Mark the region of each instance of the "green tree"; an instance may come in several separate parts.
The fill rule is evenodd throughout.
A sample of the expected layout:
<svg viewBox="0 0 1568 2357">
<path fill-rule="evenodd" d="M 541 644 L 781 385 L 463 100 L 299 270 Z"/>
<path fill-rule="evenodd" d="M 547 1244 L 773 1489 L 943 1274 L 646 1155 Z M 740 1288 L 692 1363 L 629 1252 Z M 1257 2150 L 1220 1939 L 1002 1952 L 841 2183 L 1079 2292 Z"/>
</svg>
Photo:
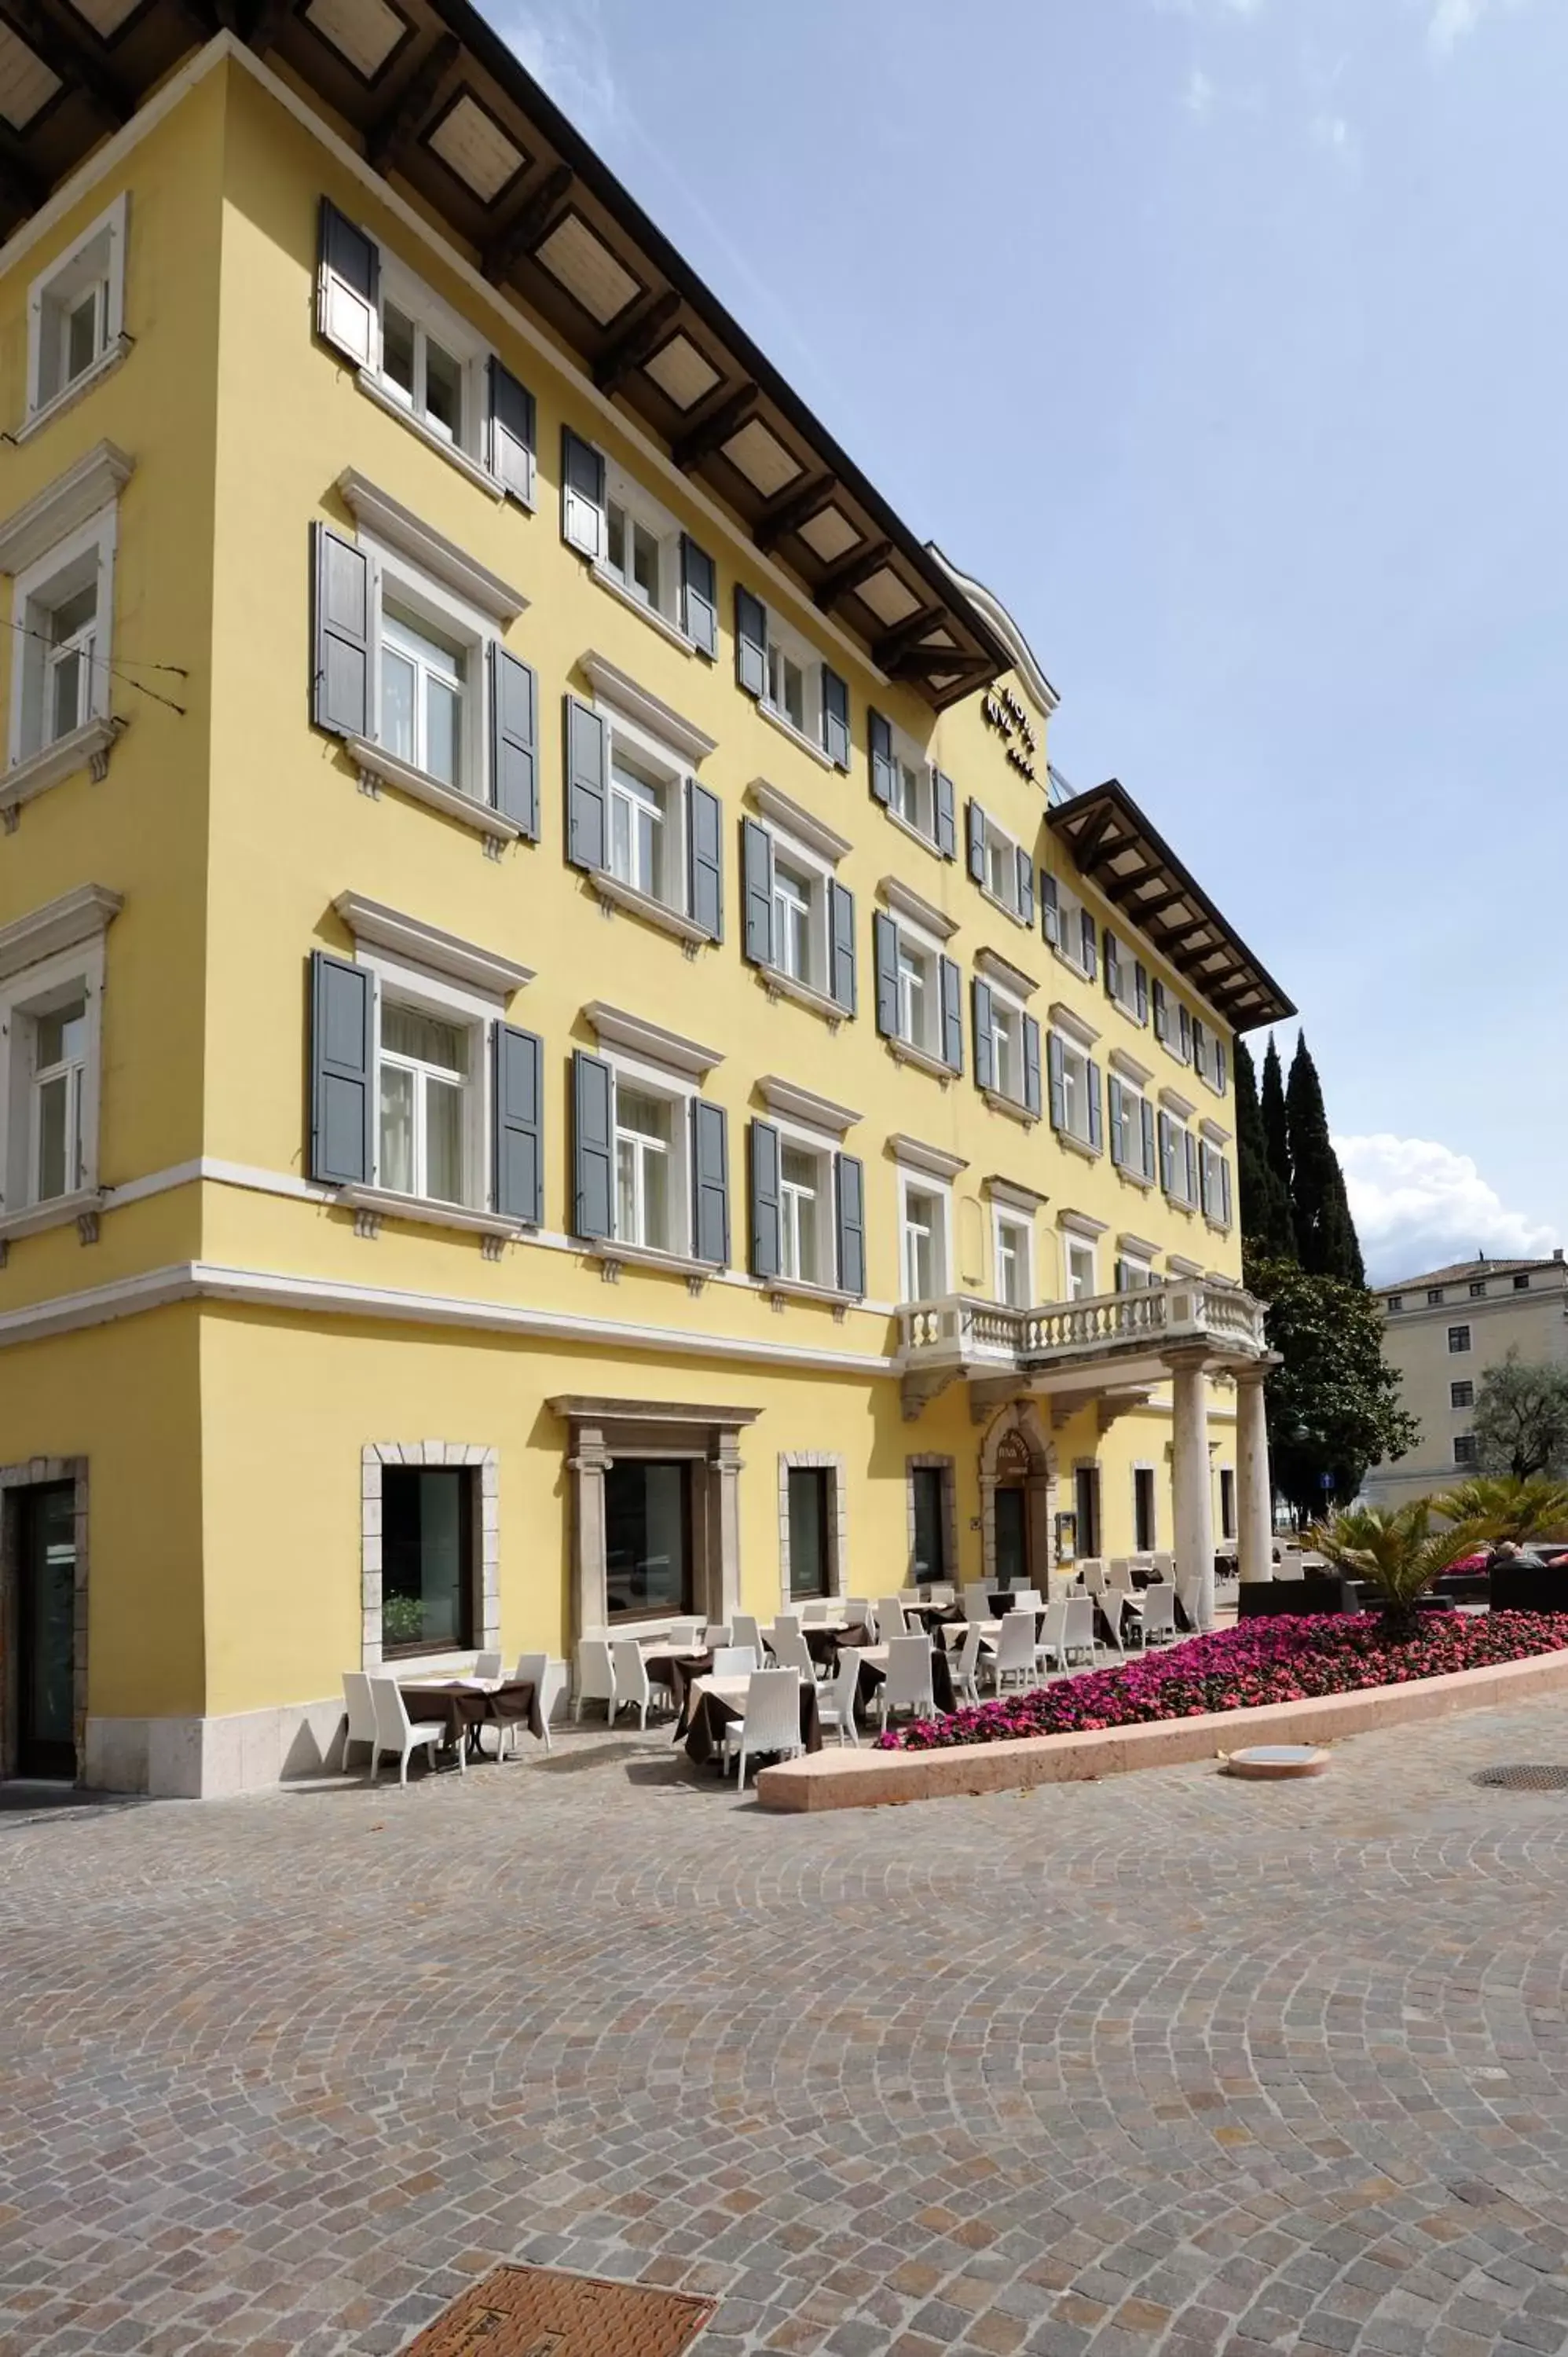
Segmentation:
<svg viewBox="0 0 1568 2357">
<path fill-rule="evenodd" d="M 1361 1285 L 1310 1272 L 1290 1260 L 1245 1254 L 1247 1288 L 1267 1305 L 1267 1341 L 1283 1361 L 1268 1378 L 1264 1397 L 1274 1483 L 1304 1520 L 1310 1520 L 1328 1504 L 1353 1497 L 1371 1463 L 1402 1458 L 1419 1438 L 1418 1421 L 1399 1405 L 1400 1376 L 1382 1356 L 1383 1322 L 1374 1299 Z"/>
<path fill-rule="evenodd" d="M 1236 1039 L 1234 1055 L 1238 1185 L 1241 1233 L 1261 1256 L 1294 1259 L 1295 1248 L 1287 1189 L 1271 1164 L 1259 1099 L 1255 1067 L 1244 1039 Z"/>
<path fill-rule="evenodd" d="M 1299 1258 L 1307 1273 L 1339 1278 L 1358 1286 L 1365 1286 L 1365 1270 L 1341 1168 L 1332 1144 L 1320 1083 L 1304 1034 L 1299 1035 L 1285 1096 L 1285 1107 L 1293 1220 Z"/>
<path fill-rule="evenodd" d="M 1502 1361 L 1487 1369 L 1478 1384 L 1473 1423 L 1480 1464 L 1488 1472 L 1510 1474 L 1521 1480 L 1541 1474 L 1559 1476 L 1568 1472 L 1568 1363 L 1523 1361 L 1515 1346 Z"/>
<path fill-rule="evenodd" d="M 1341 1571 L 1373 1587 L 1380 1596 L 1383 1632 L 1397 1639 L 1409 1638 L 1419 1626 L 1417 1601 L 1440 1574 L 1474 1546 L 1479 1534 L 1473 1524 L 1463 1523 L 1434 1528 L 1434 1501 L 1423 1498 L 1396 1508 L 1364 1506 L 1347 1510 L 1312 1530 L 1313 1544 Z"/>
<path fill-rule="evenodd" d="M 1292 1184 L 1285 1097 L 1282 1067 L 1277 1045 L 1271 1032 L 1264 1058 L 1260 1095 L 1260 1109 L 1267 1163 L 1284 1196 L 1288 1207 L 1291 1200 Z M 1293 1224 L 1290 1249 L 1286 1257 L 1297 1258 Z"/>
</svg>

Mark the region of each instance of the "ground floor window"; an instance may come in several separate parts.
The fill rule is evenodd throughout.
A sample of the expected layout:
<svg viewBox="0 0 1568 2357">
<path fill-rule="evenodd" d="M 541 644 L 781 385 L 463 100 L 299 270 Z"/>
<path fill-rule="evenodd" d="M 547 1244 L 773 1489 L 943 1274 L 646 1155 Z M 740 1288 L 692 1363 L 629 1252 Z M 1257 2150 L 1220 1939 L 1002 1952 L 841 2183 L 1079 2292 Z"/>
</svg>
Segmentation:
<svg viewBox="0 0 1568 2357">
<path fill-rule="evenodd" d="M 1157 1547 L 1157 1533 L 1155 1472 L 1153 1467 L 1136 1467 L 1133 1473 L 1134 1548 L 1137 1553 L 1151 1553 Z"/>
<path fill-rule="evenodd" d="M 910 1479 L 914 1525 L 912 1578 L 918 1584 L 945 1580 L 949 1576 L 946 1543 L 946 1506 L 943 1469 L 933 1465 L 911 1467 Z"/>
<path fill-rule="evenodd" d="M 382 1472 L 382 1574 L 381 1648 L 383 1655 L 467 1647 L 472 1643 L 473 1479 L 467 1469 L 388 1467 Z"/>
<path fill-rule="evenodd" d="M 1227 1540 L 1234 1539 L 1237 1534 L 1236 1509 L 1236 1479 L 1234 1470 L 1229 1468 L 1220 1468 L 1219 1478 L 1220 1526 L 1222 1537 Z"/>
<path fill-rule="evenodd" d="M 830 1505 L 830 1476 L 827 1469 L 790 1467 L 787 1475 L 789 1553 L 789 1592 L 791 1598 L 818 1598 L 831 1594 Z"/>
<path fill-rule="evenodd" d="M 16 1764 L 21 1773 L 52 1777 L 73 1776 L 76 1765 L 74 1726 L 76 1537 L 75 1483 L 68 1480 L 20 1491 L 22 1523 L 18 1571 L 16 1651 Z"/>
<path fill-rule="evenodd" d="M 605 1473 L 607 1616 L 610 1620 L 691 1611 L 693 1597 L 690 1465 L 684 1460 L 617 1459 Z"/>
<path fill-rule="evenodd" d="M 1087 1465 L 1075 1468 L 1076 1551 L 1079 1558 L 1097 1558 L 1100 1554 L 1099 1498 L 1099 1471 L 1096 1466 Z"/>
</svg>

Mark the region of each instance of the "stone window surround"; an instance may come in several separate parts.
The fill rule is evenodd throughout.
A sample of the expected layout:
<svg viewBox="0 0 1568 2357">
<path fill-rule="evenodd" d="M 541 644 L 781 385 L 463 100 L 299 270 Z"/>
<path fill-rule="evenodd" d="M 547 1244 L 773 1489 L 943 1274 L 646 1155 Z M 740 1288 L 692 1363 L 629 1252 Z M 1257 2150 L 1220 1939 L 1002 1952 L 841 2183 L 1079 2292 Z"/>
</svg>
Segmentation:
<svg viewBox="0 0 1568 2357">
<path fill-rule="evenodd" d="M 831 1477 L 828 1521 L 828 1597 L 841 1598 L 847 1592 L 846 1573 L 848 1528 L 846 1459 L 843 1455 L 811 1449 L 779 1453 L 779 1609 L 788 1612 L 796 1607 L 791 1596 L 790 1534 L 789 1511 L 789 1472 L 792 1469 L 827 1469 Z"/>
<path fill-rule="evenodd" d="M 491 1446 L 426 1439 L 413 1443 L 368 1442 L 361 1450 L 361 1667 L 366 1671 L 379 1671 L 382 1663 L 382 1469 L 388 1466 L 477 1469 L 480 1497 L 478 1583 L 474 1600 L 475 1650 L 494 1649 L 499 1642 L 499 1450 Z M 432 1648 L 432 1653 L 467 1649 Z"/>
<path fill-rule="evenodd" d="M 88 1689 L 89 1596 L 89 1520 L 88 1460 L 85 1457 L 35 1458 L 0 1468 L 0 1778 L 15 1775 L 17 1729 L 16 1664 L 17 1550 L 20 1516 L 11 1494 L 31 1488 L 70 1480 L 74 1483 L 74 1541 L 76 1549 L 73 1629 L 73 1734 L 80 1781 L 85 1753 Z"/>
<path fill-rule="evenodd" d="M 959 1536 L 956 1486 L 956 1460 L 951 1455 L 920 1451 L 906 1456 L 907 1550 L 905 1584 L 913 1583 L 916 1538 L 915 1485 L 912 1476 L 917 1469 L 935 1469 L 940 1471 L 944 1548 L 944 1579 L 957 1587 L 960 1577 Z"/>
<path fill-rule="evenodd" d="M 983 1574 L 987 1585 L 994 1585 L 996 1571 L 995 1495 L 998 1486 L 998 1458 L 1004 1439 L 1015 1435 L 1022 1440 L 1030 1458 L 1030 1469 L 1025 1480 L 1032 1578 L 1043 1597 L 1050 1594 L 1050 1573 L 1055 1562 L 1054 1534 L 1058 1471 L 1056 1448 L 1040 1426 L 1037 1401 L 1024 1398 L 1007 1404 L 994 1415 L 982 1441 L 979 1463 Z"/>
</svg>

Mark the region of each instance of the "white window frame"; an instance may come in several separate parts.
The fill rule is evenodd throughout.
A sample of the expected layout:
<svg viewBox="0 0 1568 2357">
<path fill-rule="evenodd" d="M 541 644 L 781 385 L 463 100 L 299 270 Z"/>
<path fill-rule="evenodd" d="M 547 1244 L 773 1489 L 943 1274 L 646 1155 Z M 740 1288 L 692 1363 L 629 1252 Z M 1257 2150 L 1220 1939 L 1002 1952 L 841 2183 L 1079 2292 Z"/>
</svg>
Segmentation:
<svg viewBox="0 0 1568 2357">
<path fill-rule="evenodd" d="M 1449 1356 L 1468 1354 L 1473 1347 L 1473 1337 L 1471 1326 L 1467 1323 L 1450 1326 L 1447 1329 L 1447 1351 Z M 1455 1340 L 1455 1337 L 1463 1337 L 1462 1340 Z"/>
<path fill-rule="evenodd" d="M 1122 1244 L 1116 1251 L 1113 1265 L 1113 1289 L 1122 1293 L 1149 1289 L 1158 1283 L 1150 1257 L 1144 1254 L 1135 1252 Z M 1121 1282 L 1122 1272 L 1126 1272 L 1126 1282 Z"/>
<path fill-rule="evenodd" d="M 1453 1436 L 1453 1461 L 1455 1468 L 1467 1468 L 1473 1470 L 1478 1463 L 1478 1451 L 1475 1433 Z"/>
<path fill-rule="evenodd" d="M 378 1190 L 392 1194 L 382 1172 L 381 1082 L 382 1058 L 382 1009 L 388 1000 L 460 1026 L 470 1034 L 470 1071 L 464 1088 L 463 1191 L 453 1209 L 481 1211 L 489 1207 L 492 1112 L 489 1025 L 505 1016 L 500 1000 L 379 951 L 360 948 L 355 962 L 375 975 L 372 1075 L 372 1184 Z M 412 1194 L 406 1200 L 446 1207 L 447 1199 Z"/>
<path fill-rule="evenodd" d="M 1084 1043 L 1057 1023 L 1050 1028 L 1061 1046 L 1064 1107 L 1067 1116 L 1063 1134 L 1071 1136 L 1076 1143 L 1091 1151 L 1089 1110 L 1089 1064 L 1094 1060 Z"/>
<path fill-rule="evenodd" d="M 837 1288 L 835 1186 L 835 1146 L 808 1129 L 777 1122 L 779 1146 L 780 1233 L 780 1275 L 789 1281 L 829 1290 Z M 811 1190 L 815 1203 L 816 1266 L 809 1272 L 799 1265 L 798 1191 L 795 1183 L 786 1178 L 783 1167 L 786 1153 L 809 1157 L 815 1170 Z"/>
<path fill-rule="evenodd" d="M 1082 952 L 1083 927 L 1081 922 L 1087 905 L 1067 884 L 1058 878 L 1058 940 L 1053 945 L 1053 953 L 1076 974 L 1084 979 L 1091 979 L 1091 970 L 1084 960 Z M 1096 919 L 1096 941 L 1101 943 L 1102 929 Z M 1102 946 L 1097 946 L 1096 958 L 1097 968 L 1102 955 Z"/>
<path fill-rule="evenodd" d="M 1120 1091 L 1124 1130 L 1132 1135 L 1137 1158 L 1117 1167 L 1120 1175 L 1149 1187 L 1157 1187 L 1159 1180 L 1158 1156 L 1158 1108 L 1155 1104 L 1150 1135 L 1152 1168 L 1144 1164 L 1144 1135 L 1142 1109 L 1148 1103 L 1147 1083 L 1130 1080 L 1125 1071 L 1112 1064 L 1106 1078 L 1107 1098 L 1104 1113 L 1108 1148 L 1112 1124 L 1109 1093 L 1110 1079 L 1114 1078 Z"/>
<path fill-rule="evenodd" d="M 983 806 L 980 813 L 983 823 L 984 879 L 979 886 L 985 899 L 1020 924 L 1031 921 L 1025 916 L 1019 900 L 1019 877 L 1022 845 Z M 992 878 L 993 858 L 999 858 L 1003 868 L 1004 888 L 999 890 Z"/>
<path fill-rule="evenodd" d="M 652 730 L 639 724 L 606 698 L 597 697 L 593 707 L 604 724 L 606 749 L 605 874 L 647 900 L 684 918 L 688 911 L 687 785 L 692 764 Z M 654 893 L 621 873 L 613 863 L 614 803 L 617 798 L 615 773 L 617 763 L 654 786 L 663 796 L 663 888 Z"/>
<path fill-rule="evenodd" d="M 124 355 L 129 347 L 124 326 L 128 194 L 124 192 L 31 283 L 27 296 L 28 346 L 26 428 L 30 429 L 74 399 Z M 50 337 L 62 331 L 61 296 L 76 292 L 76 280 L 99 286 L 101 313 L 93 358 L 74 378 L 47 386 L 46 362 Z"/>
<path fill-rule="evenodd" d="M 485 379 L 489 348 L 473 328 L 392 253 L 381 248 L 374 331 L 373 365 L 365 371 L 381 396 L 424 436 L 446 449 L 457 451 L 485 470 L 488 401 Z M 461 431 L 455 436 L 430 416 L 426 406 L 391 379 L 385 366 L 384 312 L 389 301 L 413 325 L 416 338 L 416 387 L 423 371 L 420 358 L 425 338 L 433 337 L 456 363 L 460 374 Z"/>
<path fill-rule="evenodd" d="M 1450 1382 L 1450 1412 L 1471 1412 L 1475 1405 L 1475 1387 L 1473 1379 L 1466 1378 Z M 1468 1391 L 1469 1397 L 1462 1400 L 1453 1396 L 1459 1390 Z"/>
<path fill-rule="evenodd" d="M 601 514 L 599 555 L 594 560 L 594 573 L 614 592 L 664 624 L 685 640 L 681 626 L 681 524 L 633 478 L 606 457 L 604 506 Z M 611 506 L 620 509 L 627 522 L 628 542 L 632 527 L 639 527 L 656 542 L 659 554 L 660 597 L 651 602 L 639 585 L 629 563 L 619 570 L 612 564 L 609 552 Z"/>
<path fill-rule="evenodd" d="M 1098 1297 L 1098 1252 L 1094 1240 L 1068 1232 L 1063 1236 L 1065 1297 L 1069 1302 Z M 1079 1279 L 1087 1262 L 1087 1283 L 1080 1286 Z"/>
<path fill-rule="evenodd" d="M 370 610 L 371 631 L 371 739 L 380 750 L 442 791 L 484 806 L 490 801 L 489 650 L 499 635 L 489 619 L 398 553 L 361 531 L 358 544 L 371 560 Z M 393 603 L 406 607 L 435 630 L 460 641 L 467 660 L 463 698 L 458 783 L 456 787 L 392 749 L 383 734 L 382 683 L 383 619 L 390 586 Z"/>
<path fill-rule="evenodd" d="M 886 808 L 895 822 L 929 850 L 937 846 L 937 797 L 934 767 L 913 738 L 895 723 L 889 723 L 889 756 L 894 774 L 893 799 Z M 912 800 L 915 814 L 905 805 Z"/>
<path fill-rule="evenodd" d="M 770 605 L 764 605 L 766 650 L 763 689 L 759 701 L 760 708 L 792 737 L 809 745 L 821 759 L 827 759 L 823 748 L 822 674 L 823 660 L 819 651 Z M 801 719 L 798 723 L 774 694 L 774 668 L 776 653 L 793 663 L 802 673 Z"/>
<path fill-rule="evenodd" d="M 904 1045 L 939 1061 L 942 1060 L 943 1035 L 941 966 L 947 953 L 945 944 L 936 934 L 896 907 L 891 911 L 897 933 L 898 1010 L 897 1039 Z M 913 996 L 905 975 L 905 953 L 925 969 L 924 1001 L 926 1018 L 924 1036 L 916 1036 L 905 1019 Z"/>
<path fill-rule="evenodd" d="M 901 1169 L 899 1173 L 899 1276 L 901 1294 L 905 1299 L 940 1299 L 949 1291 L 951 1254 L 951 1187 L 922 1170 Z M 927 1198 L 935 1208 L 935 1218 L 921 1232 L 930 1233 L 932 1285 L 923 1294 L 910 1290 L 912 1273 L 910 1255 L 912 1226 L 911 1197 Z"/>
<path fill-rule="evenodd" d="M 998 1205 L 993 1209 L 993 1259 L 995 1299 L 1007 1306 L 1027 1309 L 1035 1299 L 1034 1247 L 1034 1228 L 1032 1220 L 1015 1209 Z M 1011 1255 L 1018 1279 L 1016 1299 L 1004 1286 L 1004 1235 L 1011 1240 Z"/>
<path fill-rule="evenodd" d="M 612 1219 L 618 1231 L 606 1244 L 612 1255 L 616 1244 L 683 1260 L 690 1259 L 692 1243 L 691 1102 L 702 1092 L 697 1086 L 664 1068 L 618 1050 L 608 1050 L 601 1039 L 598 1052 L 611 1071 Z M 618 1095 L 623 1085 L 638 1094 L 666 1101 L 671 1109 L 669 1175 L 670 1236 L 663 1245 L 645 1245 L 618 1232 L 619 1211 Z"/>
<path fill-rule="evenodd" d="M 15 620 L 7 756 L 9 768 L 71 739 L 85 727 L 107 718 L 111 702 L 113 610 L 113 577 L 119 511 L 113 502 L 99 511 L 14 577 L 11 612 Z M 44 734 L 50 651 L 45 642 L 48 616 L 65 597 L 57 589 L 63 576 L 79 569 L 95 573 L 96 608 L 86 707 L 73 728 L 54 737 Z"/>
<path fill-rule="evenodd" d="M 0 1220 L 36 1211 L 45 1214 L 95 1194 L 98 1189 L 99 1126 L 102 1078 L 102 1017 L 106 945 L 101 934 L 17 972 L 0 985 L 0 1041 L 5 1052 L 5 1084 L 0 1093 Z M 82 1168 L 78 1184 L 53 1197 L 38 1198 L 33 1047 L 35 1019 L 70 1004 L 79 996 L 85 1001 L 87 1032 L 82 1064 L 80 1114 Z"/>
</svg>

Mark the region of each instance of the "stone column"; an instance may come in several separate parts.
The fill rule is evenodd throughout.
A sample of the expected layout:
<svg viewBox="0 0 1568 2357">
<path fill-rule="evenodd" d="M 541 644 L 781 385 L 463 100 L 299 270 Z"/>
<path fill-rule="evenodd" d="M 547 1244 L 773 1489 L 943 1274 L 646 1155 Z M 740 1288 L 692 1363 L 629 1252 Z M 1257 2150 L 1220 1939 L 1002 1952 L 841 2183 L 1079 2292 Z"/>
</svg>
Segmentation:
<svg viewBox="0 0 1568 2357">
<path fill-rule="evenodd" d="M 1197 1620 L 1200 1630 L 1211 1630 L 1215 1620 L 1214 1555 L 1210 1466 L 1208 1442 L 1204 1352 L 1173 1354 L 1166 1361 L 1171 1371 L 1173 1393 L 1173 1484 L 1176 1570 L 1183 1583 L 1197 1582 Z"/>
<path fill-rule="evenodd" d="M 740 1604 L 738 1478 L 744 1465 L 738 1452 L 738 1436 L 734 1430 L 715 1432 L 710 1447 L 709 1462 L 714 1476 L 711 1496 L 716 1491 L 716 1511 L 713 1519 L 716 1525 L 717 1553 L 718 1618 L 726 1625 Z"/>
<path fill-rule="evenodd" d="M 1244 1582 L 1271 1580 L 1273 1574 L 1273 1499 L 1264 1405 L 1265 1367 L 1258 1366 L 1235 1369 L 1237 1408 L 1238 1470 L 1237 1509 L 1240 1579 Z"/>
<path fill-rule="evenodd" d="M 566 1461 L 575 1480 L 574 1625 L 569 1637 L 569 1659 L 575 1661 L 576 1641 L 588 1630 L 605 1626 L 607 1616 L 607 1544 L 605 1475 L 613 1462 L 600 1427 L 584 1425 L 575 1427 L 575 1451 Z"/>
</svg>

